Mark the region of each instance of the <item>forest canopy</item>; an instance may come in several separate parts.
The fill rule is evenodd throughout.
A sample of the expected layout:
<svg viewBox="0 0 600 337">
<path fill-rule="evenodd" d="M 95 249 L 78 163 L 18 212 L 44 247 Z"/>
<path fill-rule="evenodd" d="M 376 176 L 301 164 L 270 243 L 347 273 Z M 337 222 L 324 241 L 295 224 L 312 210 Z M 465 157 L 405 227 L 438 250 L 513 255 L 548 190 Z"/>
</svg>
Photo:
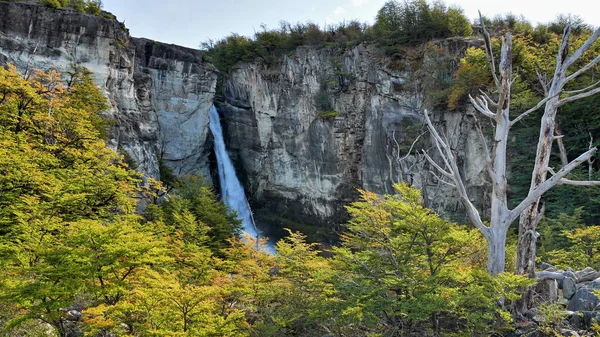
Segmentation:
<svg viewBox="0 0 600 337">
<path fill-rule="evenodd" d="M 419 190 L 407 184 L 396 184 L 392 194 L 380 195 L 359 189 L 358 199 L 346 206 L 348 218 L 339 228 L 339 241 L 330 247 L 310 242 L 304 234 L 290 230 L 276 245 L 276 255 L 257 248 L 254 239 L 243 235 L 238 217 L 219 200 L 216 192 L 197 175 L 177 176 L 161 162 L 160 181 L 142 178 L 131 160 L 107 147 L 106 139 L 111 123 L 103 114 L 109 106 L 88 69 L 75 66 L 67 72 L 28 70 L 21 74 L 11 65 L 0 69 L 0 268 L 0 336 L 67 336 L 74 331 L 85 336 L 496 336 L 515 330 L 511 307 L 536 280 L 513 274 L 517 233 L 508 233 L 506 272 L 492 276 L 484 270 L 487 257 L 485 239 L 478 230 L 446 220 L 425 206 Z M 301 46 L 345 50 L 362 43 L 376 46 L 384 66 L 403 72 L 399 64 L 415 65 L 415 83 L 427 92 L 427 107 L 455 111 L 468 104 L 469 97 L 495 86 L 486 51 L 477 45 L 453 56 L 436 42 L 451 38 L 474 40 L 480 26 L 471 24 L 459 8 L 420 0 L 387 2 L 378 13 L 373 27 L 354 21 L 324 28 L 312 23 L 282 24 L 275 30 L 263 29 L 250 38 L 234 34 L 221 40 L 204 44 L 205 54 L 225 76 L 241 62 L 262 62 L 271 67 Z M 547 195 L 545 216 L 540 227 L 539 257 L 561 268 L 600 268 L 599 189 L 562 186 Z M 516 117 L 545 93 L 538 74 L 552 72 L 562 32 L 569 23 L 574 27 L 570 44 L 577 49 L 593 33 L 590 27 L 574 17 L 562 16 L 547 25 L 533 26 L 523 18 L 508 16 L 483 19 L 491 33 L 494 50 L 500 50 L 501 33 L 513 33 L 514 91 L 511 100 Z M 565 105 L 557 122 L 562 133 L 577 135 L 563 142 L 567 161 L 600 142 L 600 101 L 598 95 Z M 531 170 L 528 158 L 532 157 L 541 115 L 534 113 L 522 120 L 510 143 L 511 187 L 508 203 L 526 194 Z M 69 7 L 90 14 L 100 14 L 100 1 L 66 0 L 42 0 L 45 5 L 58 9 Z M 321 85 L 314 103 L 323 120 L 341 117 L 333 108 L 328 85 Z M 566 87 L 574 93 L 597 82 L 598 66 Z M 599 160 L 572 172 L 570 178 L 599 179 Z M 585 66 L 599 54 L 600 45 L 596 42 L 576 65 Z M 552 156 L 552 164 L 559 167 L 563 157 Z M 554 330 L 543 330 L 548 335 L 560 332 L 561 321 Z M 335 71 L 344 74 L 342 63 Z"/>
</svg>

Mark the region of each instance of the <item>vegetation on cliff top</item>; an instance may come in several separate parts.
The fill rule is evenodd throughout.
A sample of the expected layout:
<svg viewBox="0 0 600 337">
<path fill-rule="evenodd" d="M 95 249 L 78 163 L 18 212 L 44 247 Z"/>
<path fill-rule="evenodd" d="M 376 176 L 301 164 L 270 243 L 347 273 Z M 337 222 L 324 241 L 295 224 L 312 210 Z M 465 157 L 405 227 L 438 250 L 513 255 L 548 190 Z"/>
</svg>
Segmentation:
<svg viewBox="0 0 600 337">
<path fill-rule="evenodd" d="M 103 15 L 102 9 L 103 5 L 101 0 L 33 0 L 38 3 L 54 9 L 68 8 L 72 8 L 80 12 L 92 15 L 99 16 Z M 16 2 L 20 0 L 0 0 L 4 2 Z"/>
<path fill-rule="evenodd" d="M 340 46 L 344 47 L 356 45 L 363 42 L 376 43 L 384 48 L 389 55 L 396 53 L 398 45 L 412 45 L 438 38 L 445 38 L 455 36 L 470 36 L 472 32 L 471 24 L 458 7 L 448 7 L 441 2 L 430 4 L 424 0 L 412 0 L 404 2 L 388 1 L 378 13 L 375 24 L 372 26 L 356 21 L 323 27 L 313 23 L 304 23 L 291 24 L 287 22 L 282 22 L 279 28 L 270 30 L 263 26 L 262 31 L 256 32 L 253 38 L 233 34 L 218 41 L 209 41 L 202 43 L 202 47 L 220 70 L 227 72 L 238 63 L 259 60 L 272 64 L 278 61 L 281 56 L 293 53 L 299 46 Z"/>
</svg>

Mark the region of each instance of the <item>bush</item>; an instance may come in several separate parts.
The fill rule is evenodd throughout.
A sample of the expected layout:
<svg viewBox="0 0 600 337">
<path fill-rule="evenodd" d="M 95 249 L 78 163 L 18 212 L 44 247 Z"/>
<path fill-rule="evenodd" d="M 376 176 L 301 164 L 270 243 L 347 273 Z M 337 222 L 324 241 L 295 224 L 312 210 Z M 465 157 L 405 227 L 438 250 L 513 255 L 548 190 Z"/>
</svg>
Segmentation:
<svg viewBox="0 0 600 337">
<path fill-rule="evenodd" d="M 511 315 L 497 304 L 502 299 L 508 302 L 519 299 L 519 288 L 533 284 L 529 278 L 506 273 L 493 278 L 479 265 L 470 263 L 474 252 L 485 250 L 484 246 L 474 247 L 482 238 L 475 228 L 471 230 L 450 223 L 423 206 L 420 192 L 403 183 L 395 186 L 396 194 L 381 197 L 371 192 L 361 191 L 361 199 L 347 207 L 351 218 L 341 236 L 341 248 L 334 248 L 334 286 L 339 300 L 326 302 L 319 310 L 324 310 L 324 316 L 335 317 L 328 329 L 352 336 L 368 330 L 383 336 L 393 335 L 399 325 L 405 327 L 404 335 L 471 336 L 491 336 L 510 330 Z"/>
<path fill-rule="evenodd" d="M 101 0 L 41 0 L 37 0 L 42 4 L 51 8 L 58 9 L 66 7 L 71 7 L 75 9 L 80 12 L 98 16 L 102 15 L 102 4 Z"/>
<path fill-rule="evenodd" d="M 46 6 L 54 9 L 58 9 L 62 8 L 62 4 L 58 1 L 60 0 L 45 0 L 41 3 Z"/>
<path fill-rule="evenodd" d="M 319 117 L 324 119 L 331 120 L 336 119 L 334 118 L 338 116 L 338 112 L 334 110 L 331 110 L 327 111 L 322 111 L 318 113 L 318 115 Z"/>
</svg>

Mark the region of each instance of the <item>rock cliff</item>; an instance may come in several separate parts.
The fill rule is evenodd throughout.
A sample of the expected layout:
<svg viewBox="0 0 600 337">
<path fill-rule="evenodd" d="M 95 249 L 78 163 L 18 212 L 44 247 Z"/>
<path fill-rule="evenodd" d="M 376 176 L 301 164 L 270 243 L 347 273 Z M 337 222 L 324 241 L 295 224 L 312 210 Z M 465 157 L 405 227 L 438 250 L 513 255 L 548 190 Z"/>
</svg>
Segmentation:
<svg viewBox="0 0 600 337">
<path fill-rule="evenodd" d="M 334 225 L 343 221 L 344 205 L 356 199 L 358 187 L 380 193 L 393 193 L 393 182 L 408 181 L 422 188 L 428 205 L 441 213 L 453 214 L 459 204 L 454 192 L 429 174 L 420 150 L 431 150 L 429 136 L 423 125 L 422 109 L 428 93 L 416 68 L 427 68 L 427 55 L 399 65 L 393 65 L 374 47 L 360 45 L 350 49 L 303 47 L 271 66 L 258 62 L 240 65 L 224 77 L 222 98 L 216 102 L 221 115 L 228 148 L 251 203 L 261 219 L 275 222 L 275 226 L 288 226 L 287 220 L 317 225 Z M 23 72 L 36 68 L 67 72 L 75 65 L 85 66 L 93 72 L 97 83 L 108 98 L 111 108 L 106 114 L 116 122 L 109 135 L 109 146 L 127 152 L 146 176 L 158 178 L 160 159 L 178 174 L 200 173 L 210 180 L 210 157 L 212 142 L 209 130 L 209 109 L 215 97 L 217 72 L 212 65 L 204 62 L 201 51 L 130 37 L 126 28 L 108 13 L 98 17 L 67 10 L 54 10 L 43 6 L 16 2 L 0 2 L 0 63 L 13 63 Z M 486 203 L 482 193 L 486 185 L 483 159 L 471 112 L 434 111 L 435 118 L 447 135 L 458 155 L 469 189 L 479 196 L 475 203 Z M 471 41 L 445 41 L 441 47 L 457 59 Z M 317 96 L 326 97 L 335 112 L 326 114 L 317 111 L 315 100 Z"/>
<path fill-rule="evenodd" d="M 223 99 L 217 106 L 224 119 L 228 147 L 243 178 L 247 193 L 258 213 L 285 224 L 285 219 L 313 223 L 326 222 L 332 224 L 339 223 L 344 213 L 342 206 L 356 199 L 358 188 L 381 193 L 393 193 L 393 182 L 407 181 L 423 188 L 424 196 L 429 206 L 449 216 L 460 206 L 453 190 L 442 184 L 429 174 L 425 160 L 419 151 L 430 150 L 429 134 L 424 130 L 422 110 L 427 93 L 414 65 L 408 63 L 393 67 L 375 48 L 361 45 L 348 50 L 325 48 L 299 48 L 294 55 L 284 57 L 280 64 L 267 66 L 261 63 L 243 64 L 233 70 L 223 86 Z M 434 111 L 435 118 L 449 138 L 460 159 L 468 186 L 479 197 L 476 203 L 484 203 L 483 191 L 486 184 L 482 148 L 473 126 L 472 111 L 459 110 L 454 112 L 444 110 Z M 329 115 L 317 112 L 314 98 L 324 89 L 336 113 Z M 445 41 L 441 47 L 458 58 L 471 41 Z M 418 61 L 420 68 L 425 67 L 426 56 Z"/>
<path fill-rule="evenodd" d="M 108 98 L 111 108 L 106 114 L 116 122 L 109 135 L 109 143 L 112 148 L 126 151 L 137 164 L 138 169 L 150 177 L 158 178 L 160 158 L 177 173 L 199 172 L 209 177 L 208 155 L 212 148 L 212 142 L 208 141 L 208 113 L 213 100 L 217 73 L 212 65 L 204 63 L 200 51 L 143 39 L 131 38 L 125 26 L 106 12 L 102 18 L 68 10 L 56 10 L 33 4 L 9 2 L 0 2 L 0 63 L 13 63 L 22 73 L 34 68 L 46 70 L 53 69 L 68 73 L 74 65 L 85 66 L 93 72 L 96 82 Z"/>
</svg>

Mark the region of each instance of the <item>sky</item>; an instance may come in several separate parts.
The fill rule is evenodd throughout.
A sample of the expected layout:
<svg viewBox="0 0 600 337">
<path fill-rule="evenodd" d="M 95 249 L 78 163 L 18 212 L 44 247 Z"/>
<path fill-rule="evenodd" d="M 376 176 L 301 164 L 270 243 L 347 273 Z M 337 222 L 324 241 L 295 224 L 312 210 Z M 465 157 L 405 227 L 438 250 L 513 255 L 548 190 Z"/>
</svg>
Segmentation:
<svg viewBox="0 0 600 337">
<path fill-rule="evenodd" d="M 116 15 L 119 21 L 124 22 L 133 37 L 144 37 L 162 42 L 176 44 L 192 48 L 199 48 L 201 43 L 211 39 L 216 40 L 233 33 L 249 36 L 260 30 L 263 23 L 269 29 L 278 27 L 281 20 L 293 23 L 311 21 L 320 25 L 336 23 L 357 19 L 362 22 L 372 23 L 377 12 L 384 4 L 386 0 L 209 0 L 103 0 L 104 9 Z M 558 13 L 568 13 L 578 15 L 586 22 L 595 26 L 600 26 L 600 0 L 445 0 L 446 5 L 456 5 L 462 8 L 467 16 L 472 20 L 477 17 L 477 11 L 481 10 L 482 14 L 492 17 L 498 14 L 512 13 L 516 15 L 523 15 L 533 24 L 552 21 Z"/>
</svg>

